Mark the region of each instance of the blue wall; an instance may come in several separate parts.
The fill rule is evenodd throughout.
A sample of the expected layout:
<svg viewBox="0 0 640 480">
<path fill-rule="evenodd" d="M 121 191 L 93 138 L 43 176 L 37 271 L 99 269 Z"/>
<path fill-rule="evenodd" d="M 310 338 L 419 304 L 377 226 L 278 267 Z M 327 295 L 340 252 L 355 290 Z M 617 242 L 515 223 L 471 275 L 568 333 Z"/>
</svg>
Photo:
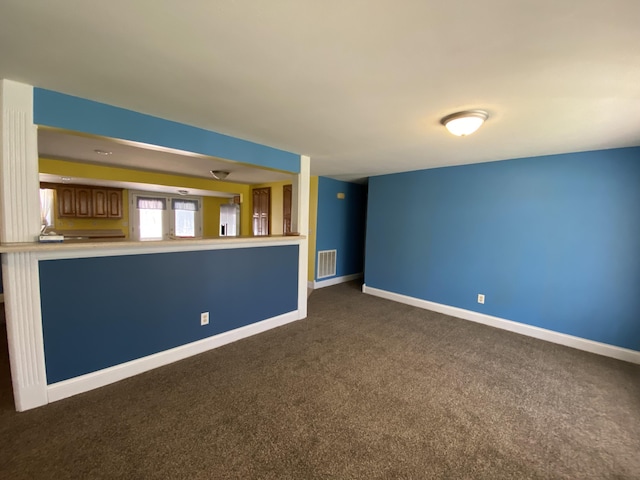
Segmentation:
<svg viewBox="0 0 640 480">
<path fill-rule="evenodd" d="M 298 246 L 286 246 L 75 259 L 40 261 L 41 299 L 47 380 L 50 384 L 152 354 L 285 313 L 297 310 Z M 200 313 L 210 311 L 210 325 L 200 327 Z"/>
<path fill-rule="evenodd" d="M 34 123 L 41 125 L 139 142 L 208 155 L 296 173 L 300 172 L 300 159 L 299 155 L 198 128 L 108 105 L 39 88 L 34 88 Z"/>
<path fill-rule="evenodd" d="M 366 219 L 366 193 L 368 188 L 364 185 L 339 181 L 319 176 L 318 197 L 316 248 L 316 281 L 317 279 L 317 251 L 337 249 L 337 277 L 363 272 L 365 227 Z M 345 199 L 337 199 L 337 193 L 345 193 Z"/>
<path fill-rule="evenodd" d="M 640 351 L 640 148 L 619 149 L 540 157 L 419 171 L 370 178 L 369 189 L 365 282 L 369 286 L 443 304 L 454 306 L 585 338 Z M 483 306 L 476 302 L 478 292 L 487 295 Z"/>
</svg>

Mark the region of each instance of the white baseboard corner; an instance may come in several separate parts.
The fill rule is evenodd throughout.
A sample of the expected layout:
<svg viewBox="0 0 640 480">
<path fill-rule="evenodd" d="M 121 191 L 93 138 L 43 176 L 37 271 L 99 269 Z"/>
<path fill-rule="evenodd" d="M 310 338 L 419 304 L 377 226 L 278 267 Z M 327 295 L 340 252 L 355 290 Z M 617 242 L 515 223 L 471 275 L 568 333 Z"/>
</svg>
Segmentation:
<svg viewBox="0 0 640 480">
<path fill-rule="evenodd" d="M 47 387 L 48 403 L 53 402 L 95 389 L 136 375 L 207 351 L 266 331 L 295 321 L 299 320 L 299 312 L 295 310 L 287 313 L 194 342 L 111 367 L 77 377 L 52 384 Z"/>
<path fill-rule="evenodd" d="M 312 281 L 308 281 L 307 283 L 307 287 L 310 289 L 314 289 L 314 283 L 316 282 Z"/>
<path fill-rule="evenodd" d="M 334 277 L 324 280 L 317 281 L 313 282 L 313 287 L 309 287 L 315 289 L 322 288 L 339 284 L 363 278 L 363 273 L 355 273 L 357 274 L 352 274 L 338 277 Z"/>
<path fill-rule="evenodd" d="M 562 333 L 488 315 L 468 310 L 437 303 L 371 287 L 365 285 L 362 289 L 364 293 L 424 309 L 479 323 L 539 339 L 585 351 L 640 365 L 640 351 L 628 349 Z"/>
</svg>

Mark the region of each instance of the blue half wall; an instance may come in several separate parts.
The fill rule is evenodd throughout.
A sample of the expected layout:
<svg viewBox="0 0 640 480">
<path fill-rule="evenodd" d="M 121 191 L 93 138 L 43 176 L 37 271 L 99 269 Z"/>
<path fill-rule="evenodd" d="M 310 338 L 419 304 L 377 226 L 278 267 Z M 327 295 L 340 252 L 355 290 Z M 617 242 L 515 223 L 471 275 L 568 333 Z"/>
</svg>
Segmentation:
<svg viewBox="0 0 640 480">
<path fill-rule="evenodd" d="M 34 88 L 34 122 L 40 125 L 138 142 L 207 155 L 295 173 L 300 173 L 300 156 L 292 153 L 195 127 L 89 100 L 39 88 Z"/>
<path fill-rule="evenodd" d="M 366 209 L 366 197 L 367 187 L 364 185 L 340 181 L 319 176 L 318 191 L 317 229 L 316 244 L 316 281 L 317 279 L 317 251 L 337 249 L 336 277 L 363 273 Z M 338 198 L 339 193 L 345 194 L 343 199 Z"/>
<path fill-rule="evenodd" d="M 298 245 L 286 246 L 74 259 L 40 261 L 41 299 L 47 382 L 54 383 L 149 355 L 289 312 L 297 310 Z M 200 313 L 210 311 L 210 325 L 200 326 Z"/>
<path fill-rule="evenodd" d="M 640 151 L 640 147 L 539 157 L 427 170 L 371 178 L 369 184 L 365 277 L 367 286 L 495 316 L 629 349 L 640 350 Z M 478 293 L 486 294 L 486 304 L 477 304 Z"/>
</svg>

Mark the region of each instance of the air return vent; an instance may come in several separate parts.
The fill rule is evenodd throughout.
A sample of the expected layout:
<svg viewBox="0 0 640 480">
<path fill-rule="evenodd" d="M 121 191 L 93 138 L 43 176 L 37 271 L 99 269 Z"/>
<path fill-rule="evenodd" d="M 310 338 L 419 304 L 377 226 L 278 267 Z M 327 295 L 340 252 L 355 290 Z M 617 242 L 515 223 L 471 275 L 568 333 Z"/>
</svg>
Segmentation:
<svg viewBox="0 0 640 480">
<path fill-rule="evenodd" d="M 318 251 L 318 268 L 317 277 L 318 279 L 322 278 L 331 277 L 336 275 L 336 258 L 337 250 L 327 250 L 323 251 Z"/>
</svg>

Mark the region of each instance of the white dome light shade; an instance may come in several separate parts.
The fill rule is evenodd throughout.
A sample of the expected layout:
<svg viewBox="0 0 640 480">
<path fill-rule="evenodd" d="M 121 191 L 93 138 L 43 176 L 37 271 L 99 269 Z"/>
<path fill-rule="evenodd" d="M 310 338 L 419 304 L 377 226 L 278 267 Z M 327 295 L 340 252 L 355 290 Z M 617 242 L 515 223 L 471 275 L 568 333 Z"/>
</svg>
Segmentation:
<svg viewBox="0 0 640 480">
<path fill-rule="evenodd" d="M 225 171 L 219 171 L 211 170 L 210 172 L 213 177 L 214 178 L 218 180 L 225 180 L 230 173 L 231 172 Z"/>
<path fill-rule="evenodd" d="M 480 127 L 488 117 L 487 112 L 477 110 L 475 111 L 470 111 L 454 113 L 443 118 L 441 122 L 453 135 L 460 136 L 466 136 L 473 133 L 480 128 Z"/>
</svg>

